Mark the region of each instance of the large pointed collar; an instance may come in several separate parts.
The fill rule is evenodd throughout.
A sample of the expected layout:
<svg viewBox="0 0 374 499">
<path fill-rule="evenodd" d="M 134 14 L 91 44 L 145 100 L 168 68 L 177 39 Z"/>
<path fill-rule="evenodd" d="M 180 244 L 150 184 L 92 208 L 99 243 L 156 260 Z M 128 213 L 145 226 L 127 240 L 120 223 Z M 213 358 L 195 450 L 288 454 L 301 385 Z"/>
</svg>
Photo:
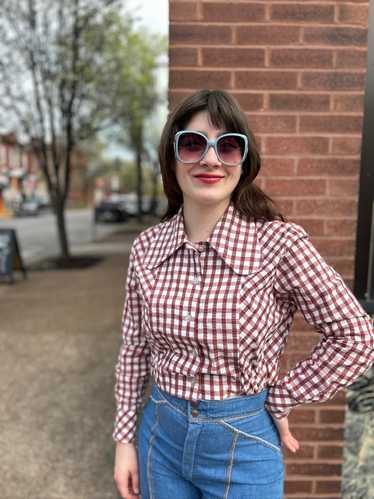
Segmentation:
<svg viewBox="0 0 374 499">
<path fill-rule="evenodd" d="M 223 214 L 217 222 L 207 241 L 215 249 L 218 254 L 225 262 L 229 266 L 238 274 L 243 275 L 247 275 L 261 269 L 262 257 L 261 250 L 256 231 L 256 224 L 254 220 L 248 221 L 237 211 L 232 203 L 230 203 Z M 184 227 L 183 204 L 174 216 L 164 223 L 160 224 L 160 229 L 151 244 L 146 254 L 144 263 L 147 269 L 151 269 L 156 267 L 171 255 L 188 240 Z"/>
</svg>

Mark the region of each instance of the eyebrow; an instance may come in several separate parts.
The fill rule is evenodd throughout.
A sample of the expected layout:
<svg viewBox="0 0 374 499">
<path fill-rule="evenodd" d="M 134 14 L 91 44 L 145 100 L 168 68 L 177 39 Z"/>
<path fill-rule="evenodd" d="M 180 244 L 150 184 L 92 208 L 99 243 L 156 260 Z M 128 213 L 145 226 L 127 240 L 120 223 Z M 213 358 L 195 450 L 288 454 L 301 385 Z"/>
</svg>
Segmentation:
<svg viewBox="0 0 374 499">
<path fill-rule="evenodd" d="M 224 134 L 224 133 L 228 133 L 228 130 L 222 130 L 224 131 L 220 131 L 218 134 L 218 136 Z M 202 130 L 194 130 L 197 131 L 205 135 L 207 135 L 207 132 Z"/>
</svg>

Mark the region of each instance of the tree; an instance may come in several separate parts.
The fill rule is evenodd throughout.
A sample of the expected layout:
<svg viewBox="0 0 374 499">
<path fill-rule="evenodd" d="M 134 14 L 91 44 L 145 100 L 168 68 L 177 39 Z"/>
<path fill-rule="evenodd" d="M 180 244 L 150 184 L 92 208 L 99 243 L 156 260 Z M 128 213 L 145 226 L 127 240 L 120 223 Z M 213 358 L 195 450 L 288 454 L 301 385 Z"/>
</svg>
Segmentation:
<svg viewBox="0 0 374 499">
<path fill-rule="evenodd" d="M 91 137 L 110 124 L 123 120 L 123 110 L 129 108 L 134 89 L 132 64 L 136 57 L 136 48 L 132 49 L 133 23 L 129 15 L 122 13 L 120 0 L 1 0 L 0 9 L 0 113 L 7 126 L 22 132 L 40 158 L 40 164 L 48 189 L 57 224 L 61 253 L 62 257 L 68 259 L 70 255 L 64 213 L 70 187 L 72 154 L 80 141 Z M 109 50 L 120 26 L 124 42 L 123 47 L 131 57 L 128 65 L 125 54 L 120 59 Z M 116 106 L 121 98 L 121 107 Z"/>
<path fill-rule="evenodd" d="M 154 172 L 153 178 L 156 186 L 158 161 L 154 159 L 154 155 L 149 151 L 155 149 L 154 133 L 150 121 L 152 114 L 160 104 L 165 103 L 166 95 L 161 95 L 157 88 L 155 71 L 160 66 L 162 57 L 166 54 L 167 46 L 167 39 L 163 36 L 149 33 L 146 29 L 128 34 L 123 30 L 121 17 L 117 16 L 113 26 L 111 43 L 108 47 L 112 55 L 117 61 L 117 67 L 123 68 L 119 74 L 119 80 L 123 82 L 119 87 L 116 104 L 117 112 L 116 126 L 112 135 L 118 142 L 123 144 L 133 151 L 137 172 L 137 180 L 138 218 L 141 222 L 143 211 L 143 188 L 144 184 L 143 161 L 147 160 L 152 164 Z M 151 205 L 155 210 L 155 200 Z M 131 79 L 128 74 L 129 69 L 131 73 Z M 147 128 L 152 131 L 149 135 Z"/>
</svg>

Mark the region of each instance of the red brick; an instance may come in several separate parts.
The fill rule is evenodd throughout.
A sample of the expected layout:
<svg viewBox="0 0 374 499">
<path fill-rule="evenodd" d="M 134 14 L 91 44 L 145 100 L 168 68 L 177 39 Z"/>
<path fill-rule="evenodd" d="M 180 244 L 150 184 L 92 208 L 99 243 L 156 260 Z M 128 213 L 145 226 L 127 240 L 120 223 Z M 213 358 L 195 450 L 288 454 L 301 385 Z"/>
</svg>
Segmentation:
<svg viewBox="0 0 374 499">
<path fill-rule="evenodd" d="M 183 66 L 196 66 L 198 63 L 198 54 L 196 48 L 186 47 L 169 47 L 169 59 L 170 67 Z"/>
<path fill-rule="evenodd" d="M 317 476 L 341 476 L 341 464 L 334 464 L 326 462 L 320 463 L 313 463 L 286 463 L 286 471 L 287 475 L 300 476 L 300 475 L 316 477 Z"/>
<path fill-rule="evenodd" d="M 295 438 L 301 442 L 318 442 L 341 441 L 344 436 L 344 426 L 338 427 L 331 427 L 311 425 L 309 426 L 304 426 L 300 427 L 294 426 L 293 431 Z"/>
<path fill-rule="evenodd" d="M 316 422 L 316 411 L 314 408 L 310 409 L 302 409 L 298 407 L 294 409 L 290 412 L 289 418 L 289 422 L 291 427 L 292 427 L 297 424 L 300 425 L 307 423 L 311 424 Z"/>
<path fill-rule="evenodd" d="M 288 179 L 286 180 L 277 178 L 279 179 L 266 179 L 266 191 L 272 196 L 290 196 L 294 197 L 315 196 L 326 195 L 326 181 L 318 179 L 314 180 L 308 179 L 309 180 Z"/>
<path fill-rule="evenodd" d="M 206 44 L 211 45 L 225 45 L 231 43 L 232 39 L 232 32 L 231 27 L 227 26 L 208 25 L 188 24 L 180 24 L 170 23 L 170 44 L 189 44 L 202 45 Z"/>
<path fill-rule="evenodd" d="M 300 158 L 297 167 L 297 175 L 302 176 L 325 177 L 334 176 L 354 176 L 359 172 L 360 164 L 359 159 L 355 160 L 342 158 Z"/>
<path fill-rule="evenodd" d="M 364 95 L 362 94 L 347 95 L 343 94 L 333 96 L 333 110 L 340 112 L 357 112 L 362 113 L 364 106 Z"/>
<path fill-rule="evenodd" d="M 177 3 L 173 2 L 169 2 L 170 9 L 169 14 L 170 21 L 189 21 L 198 19 L 198 4 L 192 1 L 188 2 L 184 1 L 180 1 Z"/>
<path fill-rule="evenodd" d="M 294 210 L 294 202 L 293 200 L 285 199 L 276 199 L 276 204 L 282 214 L 292 214 Z"/>
<path fill-rule="evenodd" d="M 293 49 L 289 48 L 285 49 L 281 48 L 282 49 L 272 49 L 270 55 L 270 66 L 278 67 L 299 68 L 331 68 L 333 65 L 333 51 L 328 49 Z"/>
<path fill-rule="evenodd" d="M 353 277 L 353 273 L 354 263 L 353 257 L 351 258 L 344 258 L 338 257 L 336 258 L 330 258 L 328 259 L 328 263 L 338 272 L 342 275 L 345 281 Z"/>
<path fill-rule="evenodd" d="M 297 351 L 302 355 L 312 350 L 320 339 L 320 335 L 313 332 L 306 334 L 298 334 L 290 335 L 288 340 L 287 347 L 288 351 L 297 352 Z"/>
<path fill-rule="evenodd" d="M 255 133 L 296 133 L 296 116 L 273 114 L 269 115 L 265 114 L 252 114 L 254 113 L 248 115 L 248 121 L 251 128 Z"/>
<path fill-rule="evenodd" d="M 291 326 L 291 331 L 295 331 L 297 337 L 302 344 L 304 341 L 306 335 L 309 336 L 316 331 L 315 329 L 305 321 L 305 319 L 299 310 L 296 310 L 295 314 L 294 319 Z M 295 219 L 295 215 L 289 220 L 291 221 Z M 289 338 L 291 342 L 292 332 Z"/>
<path fill-rule="evenodd" d="M 261 177 L 257 177 L 255 181 L 255 184 L 262 190 L 264 190 L 264 179 Z"/>
<path fill-rule="evenodd" d="M 344 3 L 344 2 L 360 4 L 360 3 L 365 4 L 367 4 L 368 0 L 339 0 L 339 2 Z M 308 3 L 308 2 L 312 3 L 316 3 L 316 0 L 303 0 L 303 3 Z M 279 2 L 280 3 L 284 3 L 284 0 L 272 0 L 273 3 Z M 267 2 L 269 0 L 262 0 L 263 2 Z M 224 2 L 226 0 L 220 0 L 220 1 Z M 301 0 L 295 0 L 299 2 Z M 179 1 L 177 0 L 171 0 L 174 1 Z"/>
<path fill-rule="evenodd" d="M 317 137 L 313 136 L 309 137 L 279 137 L 267 137 L 265 143 L 265 149 L 267 154 L 275 154 L 296 155 L 309 153 L 312 154 L 324 154 L 328 152 L 328 137 Z"/>
<path fill-rule="evenodd" d="M 303 493 L 308 494 L 312 492 L 312 483 L 311 481 L 301 480 L 295 480 L 291 478 L 286 480 L 285 479 L 284 487 L 284 491 L 286 494 L 290 494 Z"/>
<path fill-rule="evenodd" d="M 368 25 L 368 5 L 356 5 L 345 4 L 341 5 L 338 5 L 338 21 L 347 24 L 358 24 L 367 27 Z"/>
<path fill-rule="evenodd" d="M 362 141 L 361 136 L 359 137 L 333 137 L 331 141 L 331 151 L 333 154 L 352 155 L 360 155 Z"/>
<path fill-rule="evenodd" d="M 357 68 L 361 68 L 366 69 L 367 65 L 367 49 L 363 50 L 356 48 L 352 48 L 348 50 L 340 50 L 340 49 L 336 51 L 336 68 L 346 68 L 350 69 Z"/>
<path fill-rule="evenodd" d="M 225 3 L 217 2 L 202 3 L 203 20 L 211 22 L 254 22 L 265 21 L 265 5 L 262 3 L 242 3 L 225 1 Z"/>
<path fill-rule="evenodd" d="M 330 115 L 328 117 L 325 115 L 305 115 L 300 117 L 300 132 L 302 133 L 306 132 L 327 133 L 352 134 L 361 132 L 362 128 L 362 116 L 342 115 Z"/>
<path fill-rule="evenodd" d="M 326 218 L 330 218 L 333 216 L 347 216 L 352 217 L 356 213 L 357 207 L 357 201 L 350 199 L 316 199 L 310 200 L 295 200 L 296 205 L 295 208 L 297 214 L 310 215 L 316 216 L 319 215 Z"/>
<path fill-rule="evenodd" d="M 345 420 L 345 412 L 342 410 L 330 410 L 320 409 L 319 414 L 319 421 L 317 422 L 324 424 L 332 424 L 337 423 L 344 424 Z"/>
<path fill-rule="evenodd" d="M 238 100 L 239 104 L 243 111 L 253 111 L 262 110 L 264 107 L 264 96 L 262 93 L 240 92 L 232 92 L 232 95 Z"/>
<path fill-rule="evenodd" d="M 304 42 L 306 43 L 322 45 L 343 46 L 349 45 L 350 46 L 367 46 L 367 30 L 359 27 L 349 27 L 335 26 L 333 27 L 306 27 L 304 31 Z"/>
<path fill-rule="evenodd" d="M 317 447 L 317 458 L 320 459 L 342 459 L 343 457 L 343 446 L 341 445 L 332 445 L 334 444 L 326 445 L 320 445 L 320 443 Z"/>
<path fill-rule="evenodd" d="M 241 88 L 246 89 L 258 89 L 262 90 L 271 89 L 283 90 L 290 89 L 296 89 L 297 85 L 297 72 L 265 71 L 236 71 L 235 74 L 236 83 L 235 87 L 239 89 Z"/>
<path fill-rule="evenodd" d="M 305 4 L 299 3 L 280 4 L 275 4 L 271 6 L 270 16 L 272 20 L 276 21 L 297 22 L 306 22 L 329 23 L 334 22 L 334 6 L 330 5 L 316 4 L 312 5 Z"/>
<path fill-rule="evenodd" d="M 357 219 L 332 219 L 330 220 L 326 220 L 325 223 L 326 231 L 326 235 L 335 236 L 333 235 L 347 236 L 352 238 L 355 237 L 356 231 Z"/>
<path fill-rule="evenodd" d="M 296 26 L 270 25 L 261 25 L 257 26 L 240 26 L 236 28 L 237 32 L 237 44 L 248 44 L 272 46 L 283 45 L 292 45 L 299 42 L 300 38 L 300 27 Z"/>
<path fill-rule="evenodd" d="M 323 494 L 336 493 L 340 493 L 341 491 L 341 480 L 318 480 L 316 484 L 316 488 L 314 492 Z"/>
<path fill-rule="evenodd" d="M 295 160 L 291 159 L 267 157 L 262 158 L 262 164 L 260 174 L 265 177 L 293 176 L 295 172 Z"/>
<path fill-rule="evenodd" d="M 246 67 L 265 67 L 265 50 L 256 48 L 229 48 L 221 47 L 219 48 L 202 48 L 202 63 L 203 67 L 237 67 L 241 68 Z"/>
<path fill-rule="evenodd" d="M 328 111 L 330 107 L 330 97 L 329 95 L 294 93 L 275 93 L 269 95 L 269 109 L 292 111 Z"/>
<path fill-rule="evenodd" d="M 319 219 L 311 219 L 295 218 L 294 221 L 303 227 L 312 237 L 316 236 L 321 236 L 325 235 L 324 225 L 324 221 Z"/>
<path fill-rule="evenodd" d="M 341 389 L 343 390 L 340 390 L 335 394 L 333 398 L 324 403 L 324 405 L 326 408 L 332 406 L 339 405 L 337 406 L 342 406 L 346 404 L 346 393 L 345 389 Z"/>
<path fill-rule="evenodd" d="M 311 461 L 309 460 L 314 460 L 315 452 L 315 446 L 313 445 L 309 445 L 305 443 L 302 443 L 299 448 L 299 449 L 296 454 L 293 453 L 284 446 L 283 449 L 284 455 L 286 462 L 291 462 L 295 460 L 295 459 L 306 460 Z"/>
<path fill-rule="evenodd" d="M 347 286 L 348 286 L 351 291 L 353 290 L 353 279 L 346 279 L 345 282 Z"/>
<path fill-rule="evenodd" d="M 305 89 L 320 90 L 331 90 L 335 91 L 352 90 L 361 90 L 364 88 L 365 80 L 365 74 L 358 72 L 316 72 L 304 71 L 301 76 L 301 87 Z"/>
<path fill-rule="evenodd" d="M 351 197 L 358 196 L 358 182 L 357 178 L 353 179 L 328 179 L 328 192 L 330 196 L 336 196 Z"/>
<path fill-rule="evenodd" d="M 169 109 L 171 110 L 178 104 L 183 100 L 190 95 L 191 95 L 191 91 L 180 91 L 172 89 L 169 89 L 168 95 Z"/>
<path fill-rule="evenodd" d="M 230 87 L 230 73 L 226 71 L 194 70 L 195 71 L 181 70 L 171 70 L 169 74 L 169 84 L 171 88 L 189 88 L 193 89 L 208 88 L 226 88 Z"/>
<path fill-rule="evenodd" d="M 255 143 L 256 141 L 257 148 L 261 156 L 263 154 L 264 146 L 264 138 L 262 136 L 258 135 L 255 138 Z"/>
</svg>

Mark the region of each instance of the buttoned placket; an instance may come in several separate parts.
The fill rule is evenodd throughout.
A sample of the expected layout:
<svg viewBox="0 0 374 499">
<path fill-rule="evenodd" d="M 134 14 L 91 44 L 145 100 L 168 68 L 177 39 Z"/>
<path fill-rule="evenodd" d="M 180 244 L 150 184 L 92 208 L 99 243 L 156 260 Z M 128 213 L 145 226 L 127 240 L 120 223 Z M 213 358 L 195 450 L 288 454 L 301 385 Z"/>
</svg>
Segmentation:
<svg viewBox="0 0 374 499">
<path fill-rule="evenodd" d="M 202 277 L 201 276 L 201 258 L 204 254 L 205 248 L 205 242 L 199 242 L 196 247 L 193 247 L 194 269 L 194 276 L 192 280 L 195 287 L 201 284 Z M 191 384 L 191 390 L 194 391 L 197 380 L 199 374 L 198 372 L 194 375 L 188 376 L 187 379 Z M 192 321 L 195 319 L 190 312 L 186 312 L 185 317 L 186 321 Z M 196 408 L 192 402 L 193 409 L 191 413 L 193 416 L 197 416 L 198 412 Z M 196 346 L 193 351 L 196 355 L 197 359 L 199 359 L 200 354 L 199 350 Z M 197 391 L 200 389 L 197 387 Z"/>
</svg>

